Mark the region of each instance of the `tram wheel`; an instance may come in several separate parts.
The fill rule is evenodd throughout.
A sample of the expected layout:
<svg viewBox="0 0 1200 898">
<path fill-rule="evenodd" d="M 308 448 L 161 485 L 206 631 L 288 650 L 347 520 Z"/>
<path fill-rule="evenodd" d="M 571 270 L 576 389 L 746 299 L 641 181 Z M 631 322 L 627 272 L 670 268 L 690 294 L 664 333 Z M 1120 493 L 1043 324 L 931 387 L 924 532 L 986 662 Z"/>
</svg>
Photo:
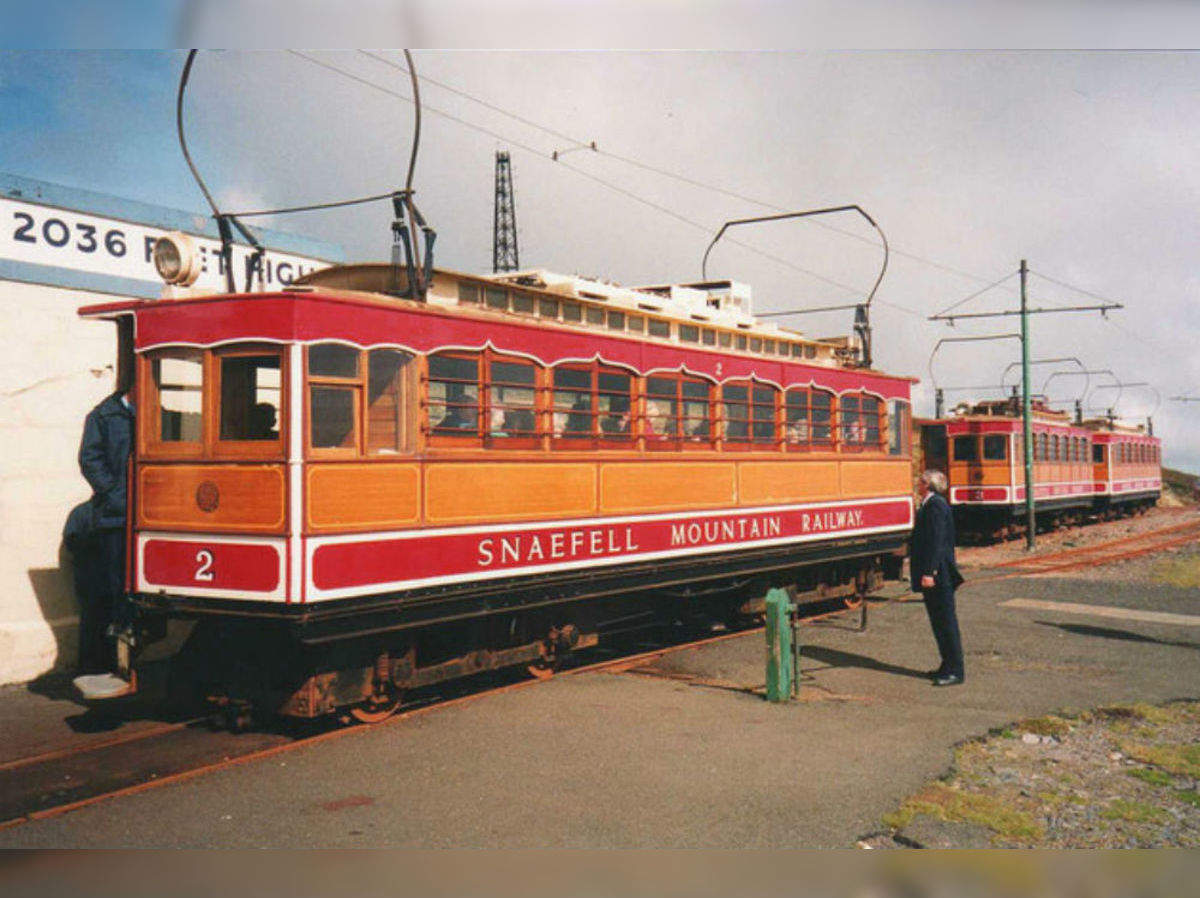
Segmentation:
<svg viewBox="0 0 1200 898">
<path fill-rule="evenodd" d="M 346 708 L 340 718 L 341 722 L 348 725 L 356 724 L 378 724 L 392 717 L 398 710 L 401 704 L 402 694 L 399 689 L 388 686 L 385 690 L 358 704 Z"/>
</svg>

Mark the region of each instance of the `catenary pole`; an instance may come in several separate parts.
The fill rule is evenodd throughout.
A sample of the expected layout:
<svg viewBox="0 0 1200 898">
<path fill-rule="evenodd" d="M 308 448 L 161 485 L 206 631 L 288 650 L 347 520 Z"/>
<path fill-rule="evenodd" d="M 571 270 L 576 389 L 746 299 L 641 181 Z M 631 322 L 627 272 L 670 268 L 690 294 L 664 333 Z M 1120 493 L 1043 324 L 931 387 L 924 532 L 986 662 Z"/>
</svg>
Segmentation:
<svg viewBox="0 0 1200 898">
<path fill-rule="evenodd" d="M 1027 294 L 1026 290 L 1027 270 L 1026 260 L 1022 259 L 1020 265 L 1020 292 L 1022 371 L 1022 415 L 1026 524 L 1026 549 L 1031 550 L 1035 549 L 1036 518 L 1033 473 L 1033 446 L 1030 379 L 1031 378 Z"/>
</svg>

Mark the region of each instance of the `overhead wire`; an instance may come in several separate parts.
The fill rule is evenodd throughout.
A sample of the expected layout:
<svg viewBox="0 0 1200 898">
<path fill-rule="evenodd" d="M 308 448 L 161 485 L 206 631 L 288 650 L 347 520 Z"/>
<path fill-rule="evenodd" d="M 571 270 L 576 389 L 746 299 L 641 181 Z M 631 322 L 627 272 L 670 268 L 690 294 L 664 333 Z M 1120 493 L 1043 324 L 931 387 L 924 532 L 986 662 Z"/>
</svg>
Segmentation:
<svg viewBox="0 0 1200 898">
<path fill-rule="evenodd" d="M 648 172 L 750 204 L 777 211 L 787 211 L 786 207 L 678 173 L 608 150 L 544 124 L 532 120 L 444 82 L 422 75 L 422 80 L 523 124 L 566 141 L 578 147 L 592 149 L 598 154 Z M 969 280 L 984 282 L 987 278 L 892 246 L 892 253 Z M 810 220 L 806 222 L 872 246 L 877 244 L 869 237 L 822 221 Z M 395 61 L 367 50 L 358 50 L 361 54 L 396 69 L 404 70 L 403 66 Z"/>
<path fill-rule="evenodd" d="M 705 233 L 710 233 L 712 229 L 671 209 L 559 159 L 555 164 L 563 167 L 582 177 Z M 853 294 L 862 294 L 863 290 L 803 267 L 770 253 L 740 241 L 730 239 L 730 243 L 783 266 Z M 541 158 L 547 155 L 540 150 L 495 131 L 425 103 L 424 110 L 486 135 Z M 287 50 L 290 54 L 377 91 L 412 103 L 408 96 L 297 50 Z M 882 304 L 919 317 L 920 312 L 893 302 L 877 299 Z"/>
</svg>

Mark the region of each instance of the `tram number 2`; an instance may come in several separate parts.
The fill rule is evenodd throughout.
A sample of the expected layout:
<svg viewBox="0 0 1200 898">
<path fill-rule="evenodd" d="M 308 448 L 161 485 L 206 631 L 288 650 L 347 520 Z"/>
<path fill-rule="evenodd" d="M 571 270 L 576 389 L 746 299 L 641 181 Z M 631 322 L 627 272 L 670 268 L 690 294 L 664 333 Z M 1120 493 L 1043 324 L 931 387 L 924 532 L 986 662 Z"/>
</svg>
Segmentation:
<svg viewBox="0 0 1200 898">
<path fill-rule="evenodd" d="M 196 553 L 195 560 L 198 566 L 194 574 L 194 580 L 201 582 L 213 582 L 215 575 L 213 568 L 214 558 L 212 552 L 208 550 L 201 550 Z"/>
</svg>

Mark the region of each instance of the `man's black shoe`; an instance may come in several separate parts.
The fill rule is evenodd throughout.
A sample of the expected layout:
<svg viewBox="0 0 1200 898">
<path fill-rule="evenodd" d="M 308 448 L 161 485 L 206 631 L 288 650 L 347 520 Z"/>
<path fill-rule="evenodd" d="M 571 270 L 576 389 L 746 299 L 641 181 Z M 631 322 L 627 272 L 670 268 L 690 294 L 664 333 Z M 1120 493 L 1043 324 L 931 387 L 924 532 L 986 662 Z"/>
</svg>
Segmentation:
<svg viewBox="0 0 1200 898">
<path fill-rule="evenodd" d="M 939 668 L 937 669 L 933 669 L 925 672 L 925 676 L 933 680 L 935 680 L 946 675 L 945 669 Z"/>
<path fill-rule="evenodd" d="M 933 685 L 938 686 L 947 686 L 963 684 L 965 679 L 962 675 L 950 674 L 946 674 L 936 677 L 933 681 Z"/>
</svg>

